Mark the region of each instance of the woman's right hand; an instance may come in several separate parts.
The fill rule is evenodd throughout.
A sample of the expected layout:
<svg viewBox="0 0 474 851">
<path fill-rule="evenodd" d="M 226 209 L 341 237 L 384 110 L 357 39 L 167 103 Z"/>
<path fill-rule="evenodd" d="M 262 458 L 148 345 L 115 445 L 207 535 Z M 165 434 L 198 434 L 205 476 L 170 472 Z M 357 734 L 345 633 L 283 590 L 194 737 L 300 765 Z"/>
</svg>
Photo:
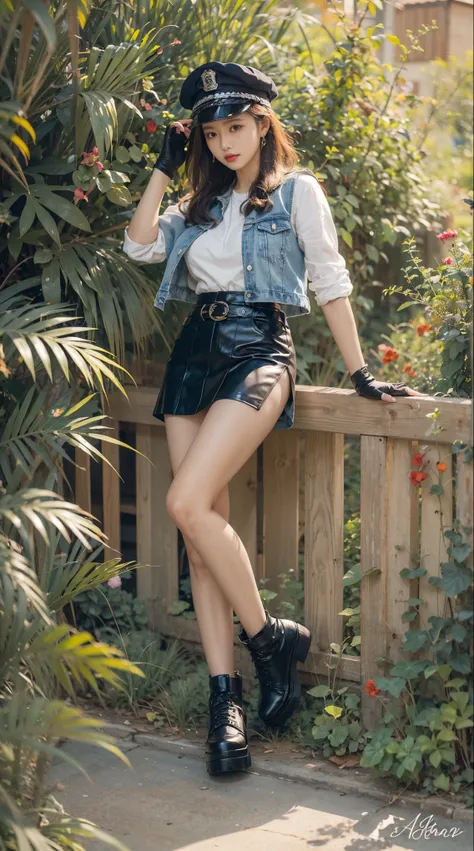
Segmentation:
<svg viewBox="0 0 474 851">
<path fill-rule="evenodd" d="M 191 119 L 184 119 L 171 123 L 166 129 L 161 150 L 154 168 L 163 172 L 173 180 L 176 176 L 177 169 L 184 163 L 186 156 L 185 147 L 191 131 L 190 126 L 193 123 Z"/>
</svg>

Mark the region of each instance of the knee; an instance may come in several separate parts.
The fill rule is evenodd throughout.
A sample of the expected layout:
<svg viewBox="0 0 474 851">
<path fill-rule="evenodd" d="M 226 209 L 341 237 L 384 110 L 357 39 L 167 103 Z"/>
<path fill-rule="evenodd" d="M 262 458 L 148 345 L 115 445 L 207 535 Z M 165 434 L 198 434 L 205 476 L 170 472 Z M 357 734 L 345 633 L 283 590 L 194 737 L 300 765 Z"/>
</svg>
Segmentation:
<svg viewBox="0 0 474 851">
<path fill-rule="evenodd" d="M 177 527 L 185 534 L 192 536 L 192 532 L 198 521 L 199 510 L 198 501 L 189 495 L 186 495 L 172 485 L 168 491 L 166 499 L 166 506 L 168 514 Z"/>
</svg>

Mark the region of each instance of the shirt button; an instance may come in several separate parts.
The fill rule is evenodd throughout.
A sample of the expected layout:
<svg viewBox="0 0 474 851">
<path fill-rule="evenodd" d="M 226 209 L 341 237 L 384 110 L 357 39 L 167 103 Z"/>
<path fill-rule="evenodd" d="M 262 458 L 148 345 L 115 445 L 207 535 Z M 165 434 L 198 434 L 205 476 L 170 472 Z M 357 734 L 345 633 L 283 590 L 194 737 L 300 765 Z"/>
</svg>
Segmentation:
<svg viewBox="0 0 474 851">
<path fill-rule="evenodd" d="M 252 293 L 248 291 L 245 294 L 246 297 L 251 297 L 252 295 Z"/>
<path fill-rule="evenodd" d="M 251 267 L 253 266 L 249 264 L 248 266 L 247 264 L 247 270 L 250 271 L 251 271 L 253 267 Z"/>
<path fill-rule="evenodd" d="M 272 230 L 276 230 L 276 225 L 274 222 L 272 225 Z"/>
<path fill-rule="evenodd" d="M 241 315 L 246 315 L 247 312 L 244 308 L 240 310 Z"/>
</svg>

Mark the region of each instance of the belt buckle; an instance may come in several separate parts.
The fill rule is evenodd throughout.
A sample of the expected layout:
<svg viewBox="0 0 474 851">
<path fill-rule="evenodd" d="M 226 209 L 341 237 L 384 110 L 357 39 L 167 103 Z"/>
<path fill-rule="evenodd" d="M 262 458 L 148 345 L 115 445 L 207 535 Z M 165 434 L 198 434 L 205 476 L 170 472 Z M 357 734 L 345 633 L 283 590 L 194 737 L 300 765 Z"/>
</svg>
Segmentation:
<svg viewBox="0 0 474 851">
<path fill-rule="evenodd" d="M 218 300 L 209 304 L 203 304 L 201 308 L 200 314 L 202 319 L 206 318 L 202 315 L 203 308 L 208 307 L 208 316 L 214 321 L 221 321 L 227 318 L 229 311 L 229 306 L 227 302 Z M 225 311 L 222 315 L 213 316 L 214 310 L 217 305 L 224 305 Z"/>
</svg>

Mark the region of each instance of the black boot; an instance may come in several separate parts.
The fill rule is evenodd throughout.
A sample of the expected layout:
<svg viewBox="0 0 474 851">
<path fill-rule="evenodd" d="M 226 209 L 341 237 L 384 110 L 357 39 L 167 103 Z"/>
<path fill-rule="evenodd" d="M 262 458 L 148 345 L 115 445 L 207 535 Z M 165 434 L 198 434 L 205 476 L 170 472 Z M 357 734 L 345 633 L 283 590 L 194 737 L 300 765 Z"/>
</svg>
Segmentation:
<svg viewBox="0 0 474 851">
<path fill-rule="evenodd" d="M 239 632 L 239 639 L 250 652 L 260 684 L 259 716 L 270 728 L 283 729 L 284 725 L 298 706 L 301 690 L 296 668 L 297 662 L 305 662 L 311 643 L 311 633 L 306 627 L 289 620 L 274 618 L 266 611 L 266 624 L 256 635 L 249 639 L 244 629 Z"/>
<path fill-rule="evenodd" d="M 234 678 L 227 674 L 214 676 L 209 678 L 210 686 L 209 709 L 210 716 L 206 752 L 206 761 L 208 773 L 212 775 L 218 775 L 247 769 L 251 764 L 251 758 L 248 749 L 246 726 L 246 714 L 242 705 L 242 679 L 240 673 L 236 672 Z"/>
</svg>

